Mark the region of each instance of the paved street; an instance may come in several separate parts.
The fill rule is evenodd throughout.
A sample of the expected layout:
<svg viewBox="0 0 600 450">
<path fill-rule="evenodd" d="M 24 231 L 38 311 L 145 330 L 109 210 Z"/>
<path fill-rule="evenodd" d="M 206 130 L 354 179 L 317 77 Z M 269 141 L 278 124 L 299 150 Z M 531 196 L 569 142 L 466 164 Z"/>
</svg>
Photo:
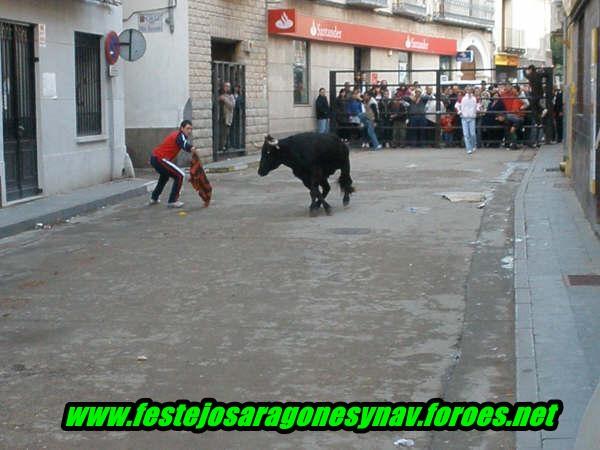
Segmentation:
<svg viewBox="0 0 600 450">
<path fill-rule="evenodd" d="M 352 164 L 357 191 L 349 209 L 342 209 L 337 185 L 332 192 L 333 215 L 308 218 L 308 192 L 284 167 L 261 180 L 253 170 L 211 175 L 215 202 L 206 210 L 188 186 L 184 195 L 187 215 L 161 207 L 148 207 L 141 196 L 49 230 L 32 231 L 0 241 L 0 448 L 281 448 L 392 449 L 397 437 L 415 438 L 417 449 L 512 449 L 515 445 L 513 433 L 296 433 L 284 436 L 273 433 L 67 433 L 59 429 L 66 401 L 134 401 L 144 396 L 160 401 L 212 397 L 222 401 L 425 401 L 442 395 L 446 400 L 515 401 L 514 317 L 512 265 L 500 260 L 512 254 L 513 197 L 532 156 L 531 152 L 481 151 L 468 159 L 461 150 L 407 150 L 353 153 Z M 485 191 L 490 199 L 483 210 L 474 203 L 452 203 L 438 195 L 445 191 Z"/>
</svg>

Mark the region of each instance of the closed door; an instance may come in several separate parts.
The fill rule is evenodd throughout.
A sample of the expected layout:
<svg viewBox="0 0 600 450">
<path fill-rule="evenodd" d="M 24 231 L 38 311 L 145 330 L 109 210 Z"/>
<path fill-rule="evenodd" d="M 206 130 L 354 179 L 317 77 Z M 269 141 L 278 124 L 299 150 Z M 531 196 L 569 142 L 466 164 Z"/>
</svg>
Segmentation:
<svg viewBox="0 0 600 450">
<path fill-rule="evenodd" d="M 8 201 L 17 200 L 38 194 L 37 157 L 35 99 L 34 57 L 33 44 L 33 28 L 29 26 L 0 22 L 0 52 L 1 58 L 0 75 L 1 73 L 3 144 L 6 184 L 6 196 Z"/>
</svg>

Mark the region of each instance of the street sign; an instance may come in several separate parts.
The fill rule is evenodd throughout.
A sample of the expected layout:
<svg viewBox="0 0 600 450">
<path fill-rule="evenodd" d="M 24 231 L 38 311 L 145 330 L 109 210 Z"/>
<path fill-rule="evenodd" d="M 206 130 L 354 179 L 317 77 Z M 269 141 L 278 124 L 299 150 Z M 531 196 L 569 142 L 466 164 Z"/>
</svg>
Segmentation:
<svg viewBox="0 0 600 450">
<path fill-rule="evenodd" d="M 465 51 L 457 52 L 456 55 L 456 61 L 459 62 L 472 63 L 474 58 L 473 51 L 468 50 L 470 51 Z"/>
<path fill-rule="evenodd" d="M 119 37 L 113 30 L 106 35 L 105 40 L 105 52 L 106 60 L 109 65 L 114 65 L 118 61 L 120 54 L 120 44 Z"/>
<path fill-rule="evenodd" d="M 164 22 L 162 13 L 143 13 L 138 15 L 138 27 L 140 32 L 144 33 L 148 33 L 163 32 L 163 22 Z"/>
<path fill-rule="evenodd" d="M 125 29 L 119 36 L 121 48 L 121 56 L 126 60 L 132 62 L 141 58 L 144 54 L 146 50 L 146 41 L 144 36 L 140 31 L 133 29 Z"/>
</svg>

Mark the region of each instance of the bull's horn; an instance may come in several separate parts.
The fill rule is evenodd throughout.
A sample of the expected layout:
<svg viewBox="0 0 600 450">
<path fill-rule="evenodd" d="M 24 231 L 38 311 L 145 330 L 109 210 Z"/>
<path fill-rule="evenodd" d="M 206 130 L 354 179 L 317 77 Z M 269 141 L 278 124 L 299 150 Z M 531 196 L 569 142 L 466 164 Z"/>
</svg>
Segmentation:
<svg viewBox="0 0 600 450">
<path fill-rule="evenodd" d="M 256 148 L 261 148 L 261 146 L 255 142 L 251 142 L 252 145 Z"/>
<path fill-rule="evenodd" d="M 278 140 L 276 139 L 272 139 L 274 140 L 270 140 L 269 143 L 269 144 L 273 146 L 277 146 L 278 144 Z"/>
</svg>

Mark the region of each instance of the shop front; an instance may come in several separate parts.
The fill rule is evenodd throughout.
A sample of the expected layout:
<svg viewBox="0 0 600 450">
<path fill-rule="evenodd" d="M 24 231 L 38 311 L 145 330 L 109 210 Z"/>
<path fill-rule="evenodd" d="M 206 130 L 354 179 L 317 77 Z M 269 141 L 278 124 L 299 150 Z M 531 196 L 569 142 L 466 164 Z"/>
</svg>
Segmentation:
<svg viewBox="0 0 600 450">
<path fill-rule="evenodd" d="M 520 65 L 520 57 L 517 55 L 506 53 L 497 53 L 494 57 L 494 63 L 496 70 L 496 82 L 507 82 L 516 80 L 518 77 L 518 69 Z"/>
<path fill-rule="evenodd" d="M 401 28 L 398 22 L 390 22 L 390 27 L 373 26 L 332 19 L 323 19 L 295 8 L 269 10 L 268 19 L 269 42 L 268 47 L 268 57 L 269 127 L 272 134 L 281 135 L 315 129 L 314 101 L 320 88 L 329 89 L 329 71 L 348 71 L 346 80 L 337 79 L 337 83 L 368 84 L 385 80 L 389 85 L 417 81 L 422 84 L 435 84 L 435 72 L 430 70 L 439 68 L 453 60 L 457 51 L 457 40 L 444 37 L 437 37 L 396 30 Z M 417 72 L 426 69 L 430 72 Z"/>
</svg>

